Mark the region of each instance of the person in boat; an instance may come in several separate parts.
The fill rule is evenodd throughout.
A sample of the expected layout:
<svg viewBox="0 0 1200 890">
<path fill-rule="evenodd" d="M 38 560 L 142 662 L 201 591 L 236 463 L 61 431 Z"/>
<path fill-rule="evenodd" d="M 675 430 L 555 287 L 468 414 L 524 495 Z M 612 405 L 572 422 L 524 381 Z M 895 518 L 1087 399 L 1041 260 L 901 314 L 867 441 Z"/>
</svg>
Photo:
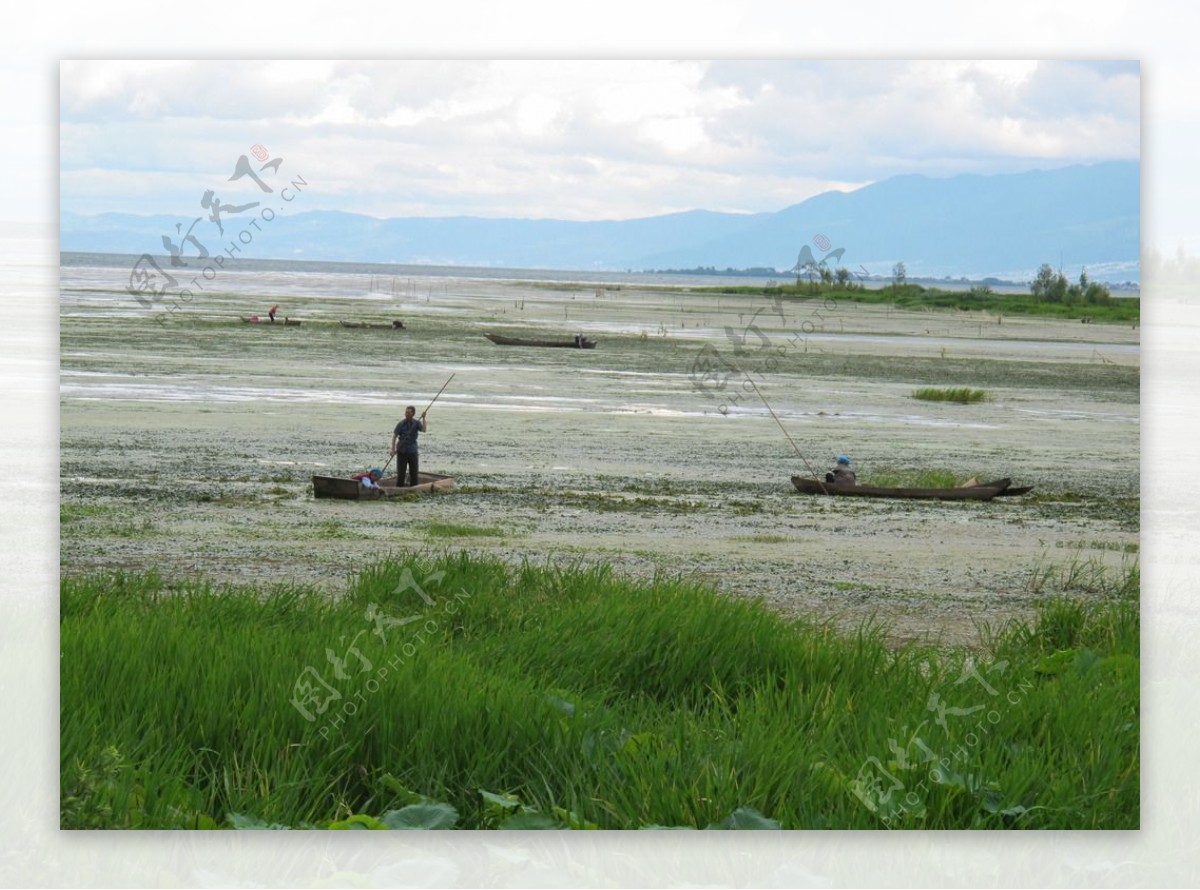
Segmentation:
<svg viewBox="0 0 1200 890">
<path fill-rule="evenodd" d="M 405 324 L 400 320 L 392 320 L 392 329 L 405 329 Z"/>
<path fill-rule="evenodd" d="M 268 315 L 272 324 L 275 322 L 276 313 L 278 312 L 279 307 L 277 304 L 273 304 L 268 311 Z"/>
<path fill-rule="evenodd" d="M 840 455 L 837 459 L 834 469 L 826 474 L 825 480 L 827 483 L 852 485 L 856 485 L 856 472 L 851 468 L 849 456 Z"/>
<path fill-rule="evenodd" d="M 424 412 L 418 419 L 415 414 L 415 406 L 406 406 L 404 419 L 399 422 L 394 430 L 389 453 L 397 458 L 397 482 L 403 486 L 407 468 L 410 487 L 419 484 L 419 460 L 418 437 L 420 433 L 427 432 L 427 422 Z"/>
<path fill-rule="evenodd" d="M 372 468 L 367 471 L 360 473 L 354 474 L 351 478 L 359 482 L 362 487 L 368 489 L 377 489 L 379 480 L 383 477 L 381 468 Z"/>
</svg>

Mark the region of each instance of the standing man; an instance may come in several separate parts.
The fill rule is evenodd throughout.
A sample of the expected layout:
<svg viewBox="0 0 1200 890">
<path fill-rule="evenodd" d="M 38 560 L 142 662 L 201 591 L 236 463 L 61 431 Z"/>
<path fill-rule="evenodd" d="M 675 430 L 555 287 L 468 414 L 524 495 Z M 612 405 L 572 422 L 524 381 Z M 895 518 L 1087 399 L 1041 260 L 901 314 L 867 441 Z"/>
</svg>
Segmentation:
<svg viewBox="0 0 1200 890">
<path fill-rule="evenodd" d="M 419 484 L 418 434 L 427 431 L 427 423 L 424 412 L 419 419 L 415 417 L 415 406 L 406 406 L 404 419 L 398 423 L 394 430 L 389 455 L 397 457 L 397 483 L 403 486 L 405 477 L 405 467 L 408 466 L 409 487 Z"/>
</svg>

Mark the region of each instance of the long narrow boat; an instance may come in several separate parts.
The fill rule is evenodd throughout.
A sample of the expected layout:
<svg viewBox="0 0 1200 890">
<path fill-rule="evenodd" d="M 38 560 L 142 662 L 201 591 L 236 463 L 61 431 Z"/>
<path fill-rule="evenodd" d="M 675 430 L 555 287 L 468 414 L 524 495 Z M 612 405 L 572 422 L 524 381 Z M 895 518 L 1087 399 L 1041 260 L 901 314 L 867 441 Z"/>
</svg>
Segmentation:
<svg viewBox="0 0 1200 890">
<path fill-rule="evenodd" d="M 935 488 L 880 487 L 861 485 L 834 484 L 793 475 L 790 480 L 799 492 L 809 494 L 856 497 L 951 500 L 989 500 L 1001 494 L 1011 485 L 1011 479 L 1002 479 L 974 486 Z"/>
<path fill-rule="evenodd" d="M 247 317 L 243 316 L 239 319 L 245 323 L 256 323 L 269 325 L 296 326 L 301 325 L 302 321 L 286 318 L 273 322 L 268 318 L 262 318 L 258 316 L 251 316 Z"/>
<path fill-rule="evenodd" d="M 1020 486 L 1015 486 L 1009 485 L 1004 487 L 997 493 L 996 497 L 1010 497 L 1023 495 L 1028 493 L 1033 490 L 1034 485 Z M 988 482 L 982 483 L 983 486 L 999 486 L 1006 480 L 995 480 Z"/>
<path fill-rule="evenodd" d="M 363 486 L 356 479 L 313 475 L 312 480 L 315 497 L 357 500 L 369 500 L 415 493 L 426 493 L 443 492 L 451 490 L 454 484 L 453 476 L 423 472 L 419 474 L 420 484 L 413 486 L 399 486 L 397 476 L 382 478 L 376 489 L 369 489 Z"/>
<path fill-rule="evenodd" d="M 405 329 L 404 322 L 397 320 L 387 323 L 352 322 L 343 320 L 338 323 L 344 327 L 348 328 L 363 329 L 379 329 L 398 330 Z"/>
<path fill-rule="evenodd" d="M 583 336 L 564 341 L 509 337 L 497 334 L 488 333 L 484 335 L 495 344 L 505 346 L 524 346 L 537 347 L 593 349 L 597 343 Z"/>
</svg>

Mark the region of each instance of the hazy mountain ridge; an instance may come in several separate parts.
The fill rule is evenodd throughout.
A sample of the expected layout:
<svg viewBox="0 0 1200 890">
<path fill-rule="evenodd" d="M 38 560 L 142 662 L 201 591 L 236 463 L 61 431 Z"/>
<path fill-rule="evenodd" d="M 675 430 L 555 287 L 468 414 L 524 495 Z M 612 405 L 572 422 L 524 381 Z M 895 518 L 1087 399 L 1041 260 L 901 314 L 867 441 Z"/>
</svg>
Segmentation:
<svg viewBox="0 0 1200 890">
<path fill-rule="evenodd" d="M 559 269 L 606 270 L 713 267 L 791 269 L 803 244 L 820 260 L 824 235 L 833 249 L 844 248 L 840 264 L 880 274 L 902 260 L 911 276 L 1028 277 L 1044 261 L 1070 272 L 1086 265 L 1094 278 L 1137 279 L 1140 256 L 1140 165 L 1136 162 L 1110 162 L 1049 170 L 988 176 L 965 175 L 936 179 L 914 174 L 894 177 L 849 193 L 827 192 L 772 213 L 742 215 L 700 210 L 622 221 L 578 221 L 465 217 L 380 219 L 339 211 L 277 212 L 272 220 L 258 218 L 258 229 L 248 229 L 249 214 L 223 217 L 224 235 L 205 217 L 191 231 L 212 255 L 238 243 L 244 257 Z M 60 250 L 162 254 L 164 234 L 178 243 L 195 217 L 63 214 L 60 220 Z M 195 256 L 195 248 L 188 244 L 184 256 Z"/>
</svg>

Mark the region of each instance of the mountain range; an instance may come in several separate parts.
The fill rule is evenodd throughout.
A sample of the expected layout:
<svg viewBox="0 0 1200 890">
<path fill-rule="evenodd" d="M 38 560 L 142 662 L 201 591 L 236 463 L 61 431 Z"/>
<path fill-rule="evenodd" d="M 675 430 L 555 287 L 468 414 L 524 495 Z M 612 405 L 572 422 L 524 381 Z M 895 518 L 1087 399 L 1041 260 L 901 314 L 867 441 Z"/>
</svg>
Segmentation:
<svg viewBox="0 0 1200 890">
<path fill-rule="evenodd" d="M 214 255 L 242 235 L 242 257 L 253 258 L 608 271 L 706 268 L 792 270 L 805 245 L 813 258 L 875 275 L 890 273 L 894 263 L 903 262 L 910 277 L 1030 278 L 1043 262 L 1074 275 L 1083 266 L 1095 280 L 1137 280 L 1140 257 L 1140 163 L 1119 161 L 1016 173 L 935 178 L 915 174 L 892 177 L 849 192 L 829 191 L 774 212 L 739 214 L 700 210 L 628 220 L 608 221 L 465 217 L 402 217 L 382 219 L 339 211 L 295 211 L 282 204 L 271 220 L 256 216 L 258 229 L 248 229 L 249 215 L 223 216 L 224 234 L 205 215 L 191 232 Z M 60 250 L 163 255 L 164 234 L 179 243 L 194 216 L 146 216 L 113 213 L 85 216 L 63 212 L 60 217 Z M 196 248 L 185 244 L 184 256 L 196 256 Z"/>
</svg>

